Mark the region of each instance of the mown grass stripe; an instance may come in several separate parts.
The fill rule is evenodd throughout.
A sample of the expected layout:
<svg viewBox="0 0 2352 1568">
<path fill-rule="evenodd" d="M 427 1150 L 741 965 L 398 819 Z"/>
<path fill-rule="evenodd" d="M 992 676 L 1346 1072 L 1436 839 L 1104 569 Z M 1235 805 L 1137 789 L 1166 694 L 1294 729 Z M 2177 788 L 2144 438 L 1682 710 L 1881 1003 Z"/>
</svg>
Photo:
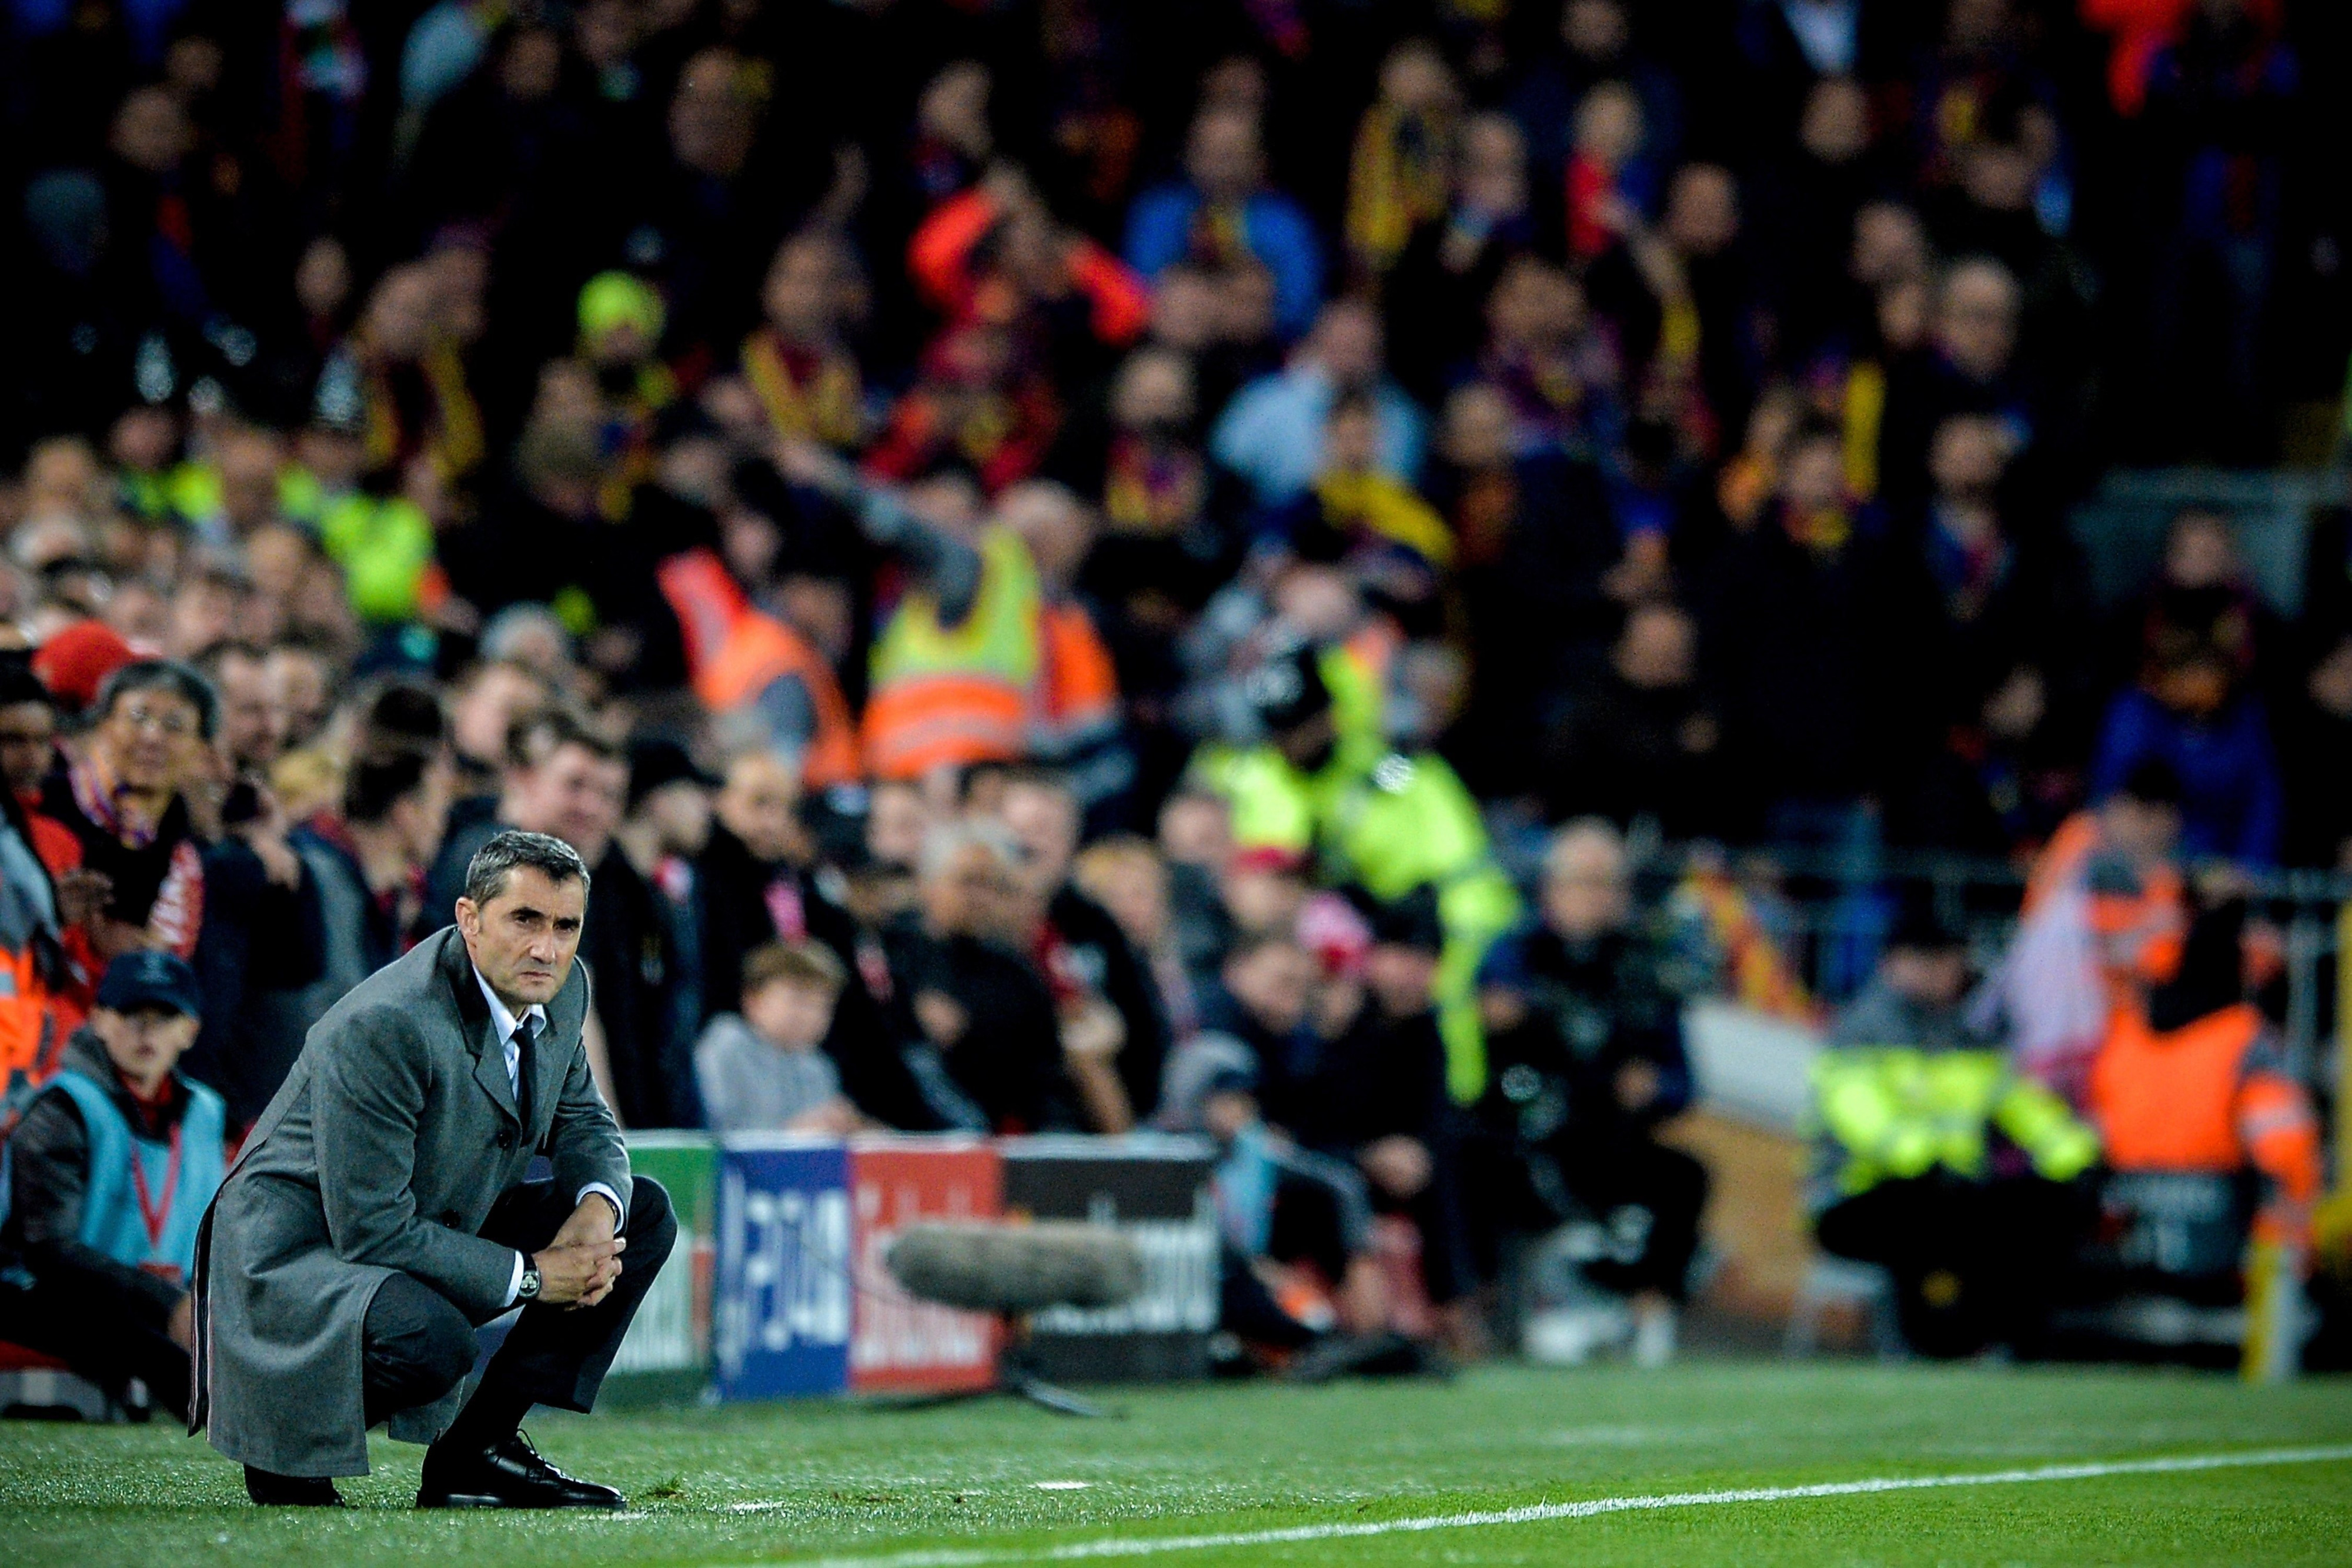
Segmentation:
<svg viewBox="0 0 2352 1568">
<path fill-rule="evenodd" d="M 1492 1510 L 1364 1521 L 1344 1521 L 1181 1536 L 1111 1537 L 1031 1547 L 928 1549 L 881 1554 L 774 1561 L 757 1568 L 981 1568 L 1000 1563 L 1137 1557 L 1194 1551 L 1293 1544 L 1419 1532 L 1576 1520 L 1625 1512 L 1788 1501 L 1919 1490 L 1998 1486 L 2352 1460 L 2352 1444 L 2063 1463 L 1993 1471 L 1864 1479 L 1797 1485 L 1598 1498 Z"/>
</svg>

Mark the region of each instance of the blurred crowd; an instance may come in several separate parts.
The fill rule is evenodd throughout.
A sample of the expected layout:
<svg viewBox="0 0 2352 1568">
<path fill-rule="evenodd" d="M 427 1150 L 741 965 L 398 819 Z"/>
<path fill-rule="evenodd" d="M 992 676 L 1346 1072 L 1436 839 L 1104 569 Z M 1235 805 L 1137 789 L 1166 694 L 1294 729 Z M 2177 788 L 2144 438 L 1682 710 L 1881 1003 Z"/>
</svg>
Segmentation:
<svg viewBox="0 0 2352 1568">
<path fill-rule="evenodd" d="M 2352 521 L 2322 518 L 2292 622 L 2257 593 L 2228 516 L 2183 512 L 2137 598 L 2095 605 L 2065 514 L 2118 461 L 2274 461 L 2300 403 L 2332 396 L 2346 371 L 2345 19 L 2289 0 L 6 0 L 0 78 L 5 376 L 0 391 L 1 773 L 1 1060 L 26 1087 L 53 1072 L 123 956 L 163 951 L 192 967 L 184 1073 L 249 1125 L 333 999 L 447 917 L 471 853 L 503 826 L 558 835 L 591 864 L 592 1059 L 626 1127 L 1182 1130 L 1218 1138 L 1229 1322 L 1255 1345 L 1360 1360 L 1439 1333 L 1566 1220 L 1640 1358 L 1670 1354 L 1707 1176 L 1654 1133 L 1692 1099 L 1678 1009 L 1702 988 L 1808 1013 L 1771 940 L 1769 901 L 1702 862 L 1663 910 L 1637 900 L 1626 838 L 1840 846 L 1865 840 L 2040 862 L 2019 950 L 1985 984 L 1993 1037 L 2047 1102 L 1987 1080 L 1973 1105 L 2061 1186 L 2092 1167 L 2117 1003 L 2173 982 L 2192 926 L 2231 907 L 2185 867 L 2338 866 L 2352 845 Z M 1896 923 L 1896 991 L 1941 994 L 1950 934 Z M 1823 1192 L 1983 1171 L 1932 1150 Z M 1823 1240 L 1864 1256 L 1913 1221 L 1845 1212 Z"/>
</svg>

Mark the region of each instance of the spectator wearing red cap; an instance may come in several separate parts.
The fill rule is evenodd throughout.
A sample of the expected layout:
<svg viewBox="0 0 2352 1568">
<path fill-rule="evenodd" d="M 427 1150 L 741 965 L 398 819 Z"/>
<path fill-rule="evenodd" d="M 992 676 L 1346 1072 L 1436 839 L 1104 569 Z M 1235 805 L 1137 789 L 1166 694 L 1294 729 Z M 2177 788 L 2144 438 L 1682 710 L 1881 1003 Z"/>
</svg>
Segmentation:
<svg viewBox="0 0 2352 1568">
<path fill-rule="evenodd" d="M 32 670 L 68 715 L 79 715 L 89 708 L 110 676 L 138 656 L 118 632 L 99 620 L 87 620 L 68 626 L 49 638 L 33 656 Z"/>
<path fill-rule="evenodd" d="M 40 810 L 41 789 L 57 763 L 55 699 L 19 655 L 0 658 L 0 784 L 5 784 L 0 816 L 29 855 L 0 852 L 0 883 L 6 883 L 16 920 L 0 924 L 0 965 L 8 969 L 12 993 L 0 1000 L 0 1080 L 20 1072 L 36 1084 L 54 1071 L 58 1050 L 86 1016 L 93 977 L 104 967 L 92 945 L 89 923 L 109 894 L 105 877 L 83 868 L 80 841 L 60 821 Z"/>
</svg>

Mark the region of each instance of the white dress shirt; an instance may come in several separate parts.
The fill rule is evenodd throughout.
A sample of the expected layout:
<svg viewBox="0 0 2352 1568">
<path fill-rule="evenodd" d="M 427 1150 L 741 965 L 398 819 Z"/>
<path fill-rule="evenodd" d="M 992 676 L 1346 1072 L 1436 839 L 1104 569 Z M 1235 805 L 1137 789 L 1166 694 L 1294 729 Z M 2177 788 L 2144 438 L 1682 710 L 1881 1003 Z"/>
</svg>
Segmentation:
<svg viewBox="0 0 2352 1568">
<path fill-rule="evenodd" d="M 495 1037 L 502 1043 L 503 1060 L 511 1092 L 520 1105 L 520 1029 L 525 1020 L 531 1022 L 534 1040 L 544 1032 L 549 1022 L 544 1006 L 532 1003 L 520 1018 L 512 1012 L 477 969 L 476 979 L 488 1006 Z M 575 1204 L 593 1193 L 605 1198 L 614 1207 L 616 1235 L 626 1215 L 621 1196 L 605 1183 L 597 1182 L 585 1185 L 575 1196 Z M 527 1255 L 517 1252 L 506 1303 L 510 1306 L 519 1299 L 522 1277 L 529 1261 Z"/>
</svg>

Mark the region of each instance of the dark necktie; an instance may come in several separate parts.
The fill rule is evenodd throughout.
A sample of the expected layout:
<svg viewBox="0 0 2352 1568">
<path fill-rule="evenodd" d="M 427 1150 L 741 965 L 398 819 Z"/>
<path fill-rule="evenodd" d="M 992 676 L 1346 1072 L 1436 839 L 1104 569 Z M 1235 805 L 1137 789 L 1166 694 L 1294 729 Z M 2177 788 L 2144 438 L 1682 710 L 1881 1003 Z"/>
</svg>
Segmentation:
<svg viewBox="0 0 2352 1568">
<path fill-rule="evenodd" d="M 515 1089 L 514 1093 L 517 1116 L 521 1124 L 523 1136 L 527 1144 L 531 1134 L 534 1046 L 539 1023 L 535 1016 L 526 1015 L 518 1021 L 512 1039 L 517 1048 Z"/>
</svg>

